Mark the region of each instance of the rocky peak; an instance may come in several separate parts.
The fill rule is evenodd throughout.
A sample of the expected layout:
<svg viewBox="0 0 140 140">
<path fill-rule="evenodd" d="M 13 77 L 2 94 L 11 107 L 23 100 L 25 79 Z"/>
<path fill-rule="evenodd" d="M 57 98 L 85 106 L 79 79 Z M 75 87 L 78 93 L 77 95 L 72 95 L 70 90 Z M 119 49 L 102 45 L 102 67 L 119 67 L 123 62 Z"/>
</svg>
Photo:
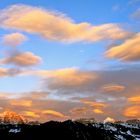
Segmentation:
<svg viewBox="0 0 140 140">
<path fill-rule="evenodd" d="M 10 111 L 6 111 L 2 113 L 1 116 L 1 120 L 3 123 L 16 124 L 23 124 L 27 122 L 27 121 L 23 116 L 16 113 L 17 112 Z"/>
</svg>

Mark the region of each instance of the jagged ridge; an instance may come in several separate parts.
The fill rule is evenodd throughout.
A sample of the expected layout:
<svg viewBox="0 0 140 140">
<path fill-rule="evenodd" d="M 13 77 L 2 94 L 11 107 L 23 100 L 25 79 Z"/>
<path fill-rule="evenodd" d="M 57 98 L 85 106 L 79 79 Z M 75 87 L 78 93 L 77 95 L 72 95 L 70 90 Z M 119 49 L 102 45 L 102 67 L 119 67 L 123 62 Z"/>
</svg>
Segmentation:
<svg viewBox="0 0 140 140">
<path fill-rule="evenodd" d="M 11 111 L 6 111 L 2 113 L 0 117 L 1 117 L 1 122 L 5 123 L 14 124 L 23 124 L 27 122 L 27 118 L 26 120 L 22 115 L 20 115 L 15 112 Z"/>
<path fill-rule="evenodd" d="M 50 140 L 54 140 L 58 139 L 63 140 L 139 140 L 140 138 L 140 126 L 138 125 L 134 125 L 126 123 L 121 123 L 117 124 L 113 123 L 89 123 L 85 124 L 74 121 L 73 121 L 67 120 L 69 121 L 61 122 L 57 122 L 51 121 L 43 124 L 37 125 L 29 125 L 25 124 L 19 125 L 0 125 L 0 133 L 1 139 L 12 140 L 45 140 L 43 139 Z"/>
</svg>

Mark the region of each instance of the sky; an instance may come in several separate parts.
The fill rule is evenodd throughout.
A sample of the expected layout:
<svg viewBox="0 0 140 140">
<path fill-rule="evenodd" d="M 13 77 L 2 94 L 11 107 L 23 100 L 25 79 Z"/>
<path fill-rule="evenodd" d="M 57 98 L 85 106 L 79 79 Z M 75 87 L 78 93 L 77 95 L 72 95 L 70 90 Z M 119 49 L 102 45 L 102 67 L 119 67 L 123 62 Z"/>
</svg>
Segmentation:
<svg viewBox="0 0 140 140">
<path fill-rule="evenodd" d="M 0 3 L 0 91 L 0 112 L 7 110 L 12 110 L 24 116 L 29 120 L 38 120 L 42 122 L 50 120 L 60 120 L 84 118 L 94 118 L 98 121 L 102 121 L 108 117 L 118 120 L 124 120 L 140 118 L 140 45 L 140 30 L 139 26 L 140 20 L 140 0 L 109 0 L 106 2 L 103 0 L 72 0 L 68 1 L 64 0 L 32 0 L 5 0 Z"/>
</svg>

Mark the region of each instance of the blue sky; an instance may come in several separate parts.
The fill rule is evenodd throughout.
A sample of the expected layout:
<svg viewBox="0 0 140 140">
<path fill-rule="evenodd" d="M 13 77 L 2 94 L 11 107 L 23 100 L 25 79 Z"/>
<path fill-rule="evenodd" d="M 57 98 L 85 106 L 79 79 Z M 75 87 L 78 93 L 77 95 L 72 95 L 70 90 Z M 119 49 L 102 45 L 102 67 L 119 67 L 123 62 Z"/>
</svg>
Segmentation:
<svg viewBox="0 0 140 140">
<path fill-rule="evenodd" d="M 11 94 L 16 93 L 21 94 L 35 91 L 52 92 L 51 97 L 56 97 L 60 100 L 62 96 L 66 99 L 77 94 L 83 88 L 81 95 L 77 95 L 82 97 L 85 96 L 89 99 L 90 91 L 93 94 L 91 100 L 96 98 L 102 100 L 115 98 L 116 104 L 118 103 L 116 95 L 102 95 L 102 90 L 96 89 L 97 87 L 109 90 L 108 92 L 116 92 L 115 87 L 118 91 L 123 94 L 119 96 L 121 102 L 123 98 L 127 98 L 131 95 L 128 91 L 136 92 L 139 91 L 138 85 L 140 81 L 136 79 L 136 85 L 132 85 L 129 90 L 126 86 L 130 85 L 132 78 L 126 82 L 127 74 L 132 70 L 131 76 L 133 75 L 133 71 L 138 69 L 134 65 L 139 66 L 140 56 L 138 44 L 139 42 L 139 15 L 140 0 L 109 0 L 105 2 L 104 0 L 42 0 L 36 1 L 38 0 L 5 0 L 1 2 L 0 9 L 1 10 L 0 17 L 0 56 L 1 60 L 0 73 L 0 92 L 9 93 Z M 75 92 L 68 95 L 62 94 L 61 96 L 60 92 Z M 122 78 L 121 70 L 126 72 L 126 77 Z M 98 79 L 94 84 L 93 75 L 97 75 Z M 55 16 L 51 22 L 47 16 L 49 16 Z M 26 16 L 30 15 L 30 12 L 34 12 L 29 19 Z M 36 17 L 35 12 L 41 16 Z M 93 89 L 90 88 L 93 83 Z M 13 42 L 15 46 L 11 46 Z M 100 87 L 95 83 L 99 83 Z M 125 95 L 127 91 L 129 95 Z M 101 110 L 99 114 L 103 114 Z M 119 71 L 114 72 L 114 69 Z M 11 7 L 11 14 L 9 11 Z M 123 106 L 126 107 L 127 103 Z M 124 89 L 128 89 L 125 92 Z M 14 74 L 12 73 L 14 69 Z"/>
<path fill-rule="evenodd" d="M 106 3 L 102 0 L 97 1 L 89 0 L 79 0 L 73 1 L 75 0 L 69 1 L 62 0 L 58 1 L 43 0 L 37 1 L 25 1 L 27 0 L 22 1 L 12 0 L 13 1 L 7 0 L 2 2 L 0 7 L 3 8 L 15 4 L 27 4 L 40 7 L 47 8 L 45 9 L 61 12 L 65 14 L 69 17 L 73 19 L 76 23 L 83 22 L 88 22 L 94 25 L 96 25 L 106 23 L 116 23 L 116 22 L 121 24 L 131 22 L 131 20 L 129 16 L 130 13 L 135 10 L 138 6 L 132 5 L 134 6 L 130 6 L 128 0 L 119 0 L 114 1 L 110 0 Z M 66 44 L 58 42 L 54 42 L 46 40 L 38 36 L 27 34 L 27 35 L 31 39 L 18 47 L 24 50 L 33 51 L 38 55 L 42 57 L 44 61 L 42 65 L 38 66 L 45 69 L 58 69 L 62 68 L 75 67 L 86 68 L 88 67 L 86 63 L 88 61 L 93 60 L 91 59 L 96 59 L 97 63 L 89 66 L 90 67 L 96 69 L 96 64 L 98 69 L 99 66 L 98 61 L 100 61 L 105 58 L 102 58 L 102 51 L 106 48 L 103 48 L 107 45 L 103 42 L 99 43 L 78 43 Z M 15 91 L 27 91 L 27 87 L 29 90 L 32 89 L 29 85 L 25 80 L 21 78 L 22 87 L 16 89 L 16 88 L 17 87 L 10 83 L 8 87 L 12 92 Z M 6 91 L 7 89 L 7 82 L 11 83 L 11 79 L 9 82 L 8 78 L 5 78 L 1 80 L 1 84 L 3 85 L 1 89 L 2 91 Z M 13 32 L 13 31 L 2 30 L 0 34 L 5 34 Z M 32 77 L 27 80 L 30 84 L 31 83 L 33 82 Z M 118 10 L 113 10 L 114 6 L 118 6 Z M 13 81 L 16 82 L 16 80 Z M 13 86 L 15 87 L 14 89 Z"/>
</svg>

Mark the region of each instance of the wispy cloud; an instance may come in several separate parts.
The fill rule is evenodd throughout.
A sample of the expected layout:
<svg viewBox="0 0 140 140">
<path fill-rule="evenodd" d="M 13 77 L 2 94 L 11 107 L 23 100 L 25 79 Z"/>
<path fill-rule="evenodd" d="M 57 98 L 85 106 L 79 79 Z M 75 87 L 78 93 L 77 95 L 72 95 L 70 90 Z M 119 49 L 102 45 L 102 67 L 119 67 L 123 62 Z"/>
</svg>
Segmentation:
<svg viewBox="0 0 140 140">
<path fill-rule="evenodd" d="M 43 110 L 42 114 L 43 112 L 43 114 L 56 116 L 62 118 L 65 116 L 61 113 L 53 110 Z"/>
<path fill-rule="evenodd" d="M 10 56 L 6 58 L 1 59 L 0 62 L 1 66 L 3 64 L 13 64 L 17 66 L 21 66 L 26 67 L 35 65 L 39 64 L 42 60 L 41 57 L 38 56 L 30 52 L 25 52 L 21 53 L 20 52 L 13 54 Z"/>
<path fill-rule="evenodd" d="M 140 8 L 139 8 L 130 16 L 133 18 L 140 20 Z"/>
<path fill-rule="evenodd" d="M 112 9 L 113 11 L 117 11 L 120 10 L 120 5 L 117 4 L 113 6 Z"/>
<path fill-rule="evenodd" d="M 97 114 L 103 114 L 104 112 L 100 109 L 93 109 L 93 112 Z"/>
<path fill-rule="evenodd" d="M 120 92 L 124 90 L 125 90 L 125 86 L 117 84 L 106 84 L 108 85 L 104 85 L 101 89 L 101 92 L 108 93 Z"/>
<path fill-rule="evenodd" d="M 140 114 L 139 109 L 140 111 L 140 106 L 131 106 L 127 108 L 126 108 L 124 112 L 124 114 L 126 117 L 135 118 L 139 118 L 140 116 Z"/>
<path fill-rule="evenodd" d="M 24 35 L 20 33 L 10 33 L 12 34 L 7 34 L 2 37 L 2 41 L 4 45 L 9 46 L 14 46 L 15 47 L 22 44 L 23 42 L 27 40 L 27 37 Z"/>
<path fill-rule="evenodd" d="M 113 47 L 108 50 L 105 54 L 108 58 L 112 58 L 117 59 L 124 61 L 139 61 L 140 59 L 140 46 L 139 48 L 140 40 L 140 33 L 137 33 L 137 34 L 133 36 L 133 37 L 126 40 L 121 44 Z"/>
<path fill-rule="evenodd" d="M 139 3 L 140 3 L 140 0 L 131 0 L 127 3 L 130 5 L 135 5 Z"/>
<path fill-rule="evenodd" d="M 129 98 L 128 97 L 128 101 L 132 103 L 140 104 L 140 96 L 133 96 Z"/>
<path fill-rule="evenodd" d="M 20 100 L 14 99 L 16 100 L 11 100 L 10 103 L 12 106 L 17 106 L 30 107 L 32 106 L 32 101 L 30 100 Z"/>
<path fill-rule="evenodd" d="M 31 33 L 38 34 L 49 40 L 67 42 L 74 42 L 79 41 L 92 42 L 104 40 L 114 40 L 123 39 L 129 36 L 131 34 L 130 33 L 121 28 L 119 25 L 111 23 L 99 25 L 93 25 L 89 23 L 86 22 L 76 23 L 71 19 L 65 15 L 61 13 L 53 11 L 49 11 L 45 9 L 26 5 L 19 4 L 21 5 L 13 5 L 0 11 L 0 17 L 1 27 L 5 28 L 14 29 Z"/>
</svg>

